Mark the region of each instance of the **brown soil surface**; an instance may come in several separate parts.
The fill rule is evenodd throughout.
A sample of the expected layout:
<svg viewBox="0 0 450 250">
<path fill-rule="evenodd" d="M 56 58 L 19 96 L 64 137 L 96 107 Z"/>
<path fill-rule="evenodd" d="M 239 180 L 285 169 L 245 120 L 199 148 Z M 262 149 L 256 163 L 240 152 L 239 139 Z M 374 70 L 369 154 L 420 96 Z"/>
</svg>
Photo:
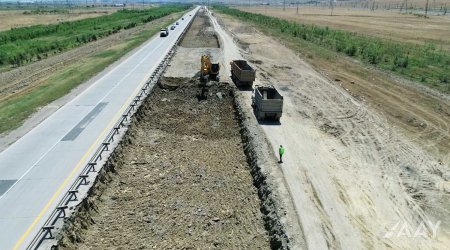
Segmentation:
<svg viewBox="0 0 450 250">
<path fill-rule="evenodd" d="M 285 11 L 281 8 L 263 7 L 242 7 L 241 10 L 279 17 L 296 22 L 321 26 L 328 26 L 332 28 L 374 36 L 380 37 L 392 40 L 423 44 L 427 42 L 432 42 L 436 44 L 438 48 L 450 50 L 450 15 L 444 16 L 431 16 L 427 19 L 409 14 L 401 14 L 396 11 L 385 11 L 381 10 L 373 11 L 362 9 L 335 8 L 331 17 L 329 8 L 302 7 L 299 10 L 299 14 L 296 14 L 296 9 L 290 8 Z M 450 1 L 446 4 L 450 7 Z"/>
<path fill-rule="evenodd" d="M 446 187 L 449 182 L 449 125 L 448 99 L 431 96 L 415 87 L 407 86 L 405 82 L 400 83 L 383 72 L 366 68 L 345 58 L 340 58 L 325 60 L 315 56 L 312 51 L 306 52 L 288 43 L 291 48 L 312 56 L 308 57 L 297 53 L 251 26 L 226 16 L 215 13 L 221 23 L 239 46 L 234 52 L 231 43 L 224 54 L 225 62 L 239 53 L 257 69 L 257 84 L 273 84 L 284 97 L 283 115 L 280 125 L 260 123 L 275 152 L 281 143 L 286 149 L 282 170 L 289 187 L 304 232 L 307 249 L 357 249 L 388 248 L 405 249 L 418 248 L 429 249 L 433 248 L 440 249 L 450 241 L 447 232 L 450 226 L 448 205 L 450 201 L 449 191 Z M 413 234 L 422 223 L 440 224 L 435 236 L 429 228 L 425 237 L 400 235 L 396 224 L 405 225 Z M 245 97 L 250 111 L 250 92 L 240 92 Z M 357 86 L 361 89 L 355 93 L 346 86 Z M 408 126 L 404 116 L 414 116 Z M 411 127 L 411 133 L 400 124 Z"/>
<path fill-rule="evenodd" d="M 182 40 L 180 44 L 181 47 L 190 48 L 219 48 L 219 44 L 215 33 L 212 27 L 209 18 L 205 14 L 203 10 L 200 10 L 195 18 L 188 31 Z"/>
<path fill-rule="evenodd" d="M 312 51 L 307 51 L 297 44 L 287 42 L 286 44 L 300 52 L 302 57 L 336 85 L 341 86 L 355 98 L 370 105 L 382 114 L 384 119 L 390 122 L 392 126 L 400 127 L 402 132 L 406 135 L 408 140 L 420 145 L 434 156 L 438 161 L 450 164 L 450 113 L 450 97 L 442 94 L 437 94 L 433 91 L 410 82 L 372 68 L 368 68 L 344 56 L 322 57 Z M 259 44 L 256 39 L 251 40 L 251 29 L 242 26 L 233 31 L 248 39 L 248 44 Z M 290 73 L 290 68 L 275 67 L 263 75 L 263 79 L 275 74 L 281 75 Z M 266 45 L 261 48 L 248 49 L 248 46 L 243 46 L 246 50 L 255 54 L 273 50 L 272 46 Z M 289 78 L 286 74 L 283 78 Z"/>
<path fill-rule="evenodd" d="M 163 79 L 163 86 L 178 86 L 174 91 L 157 87 L 139 110 L 125 138 L 125 145 L 121 146 L 115 158 L 115 172 L 103 193 L 94 200 L 92 205 L 95 209 L 90 211 L 91 218 L 84 218 L 88 223 L 70 231 L 69 237 L 64 239 L 61 249 L 150 249 L 269 249 L 268 237 L 264 227 L 257 191 L 253 185 L 234 111 L 231 89 L 228 84 L 216 83 L 209 88 L 208 99 L 203 101 L 196 99 L 200 89 L 196 81 L 179 78 Z M 77 239 L 73 243 L 69 239 Z"/>
</svg>

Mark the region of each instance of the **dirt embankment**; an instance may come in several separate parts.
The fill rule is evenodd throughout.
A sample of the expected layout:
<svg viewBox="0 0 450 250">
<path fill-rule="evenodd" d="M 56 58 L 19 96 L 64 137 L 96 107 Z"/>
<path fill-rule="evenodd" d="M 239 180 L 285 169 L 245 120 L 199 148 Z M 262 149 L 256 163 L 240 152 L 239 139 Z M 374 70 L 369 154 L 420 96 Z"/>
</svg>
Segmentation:
<svg viewBox="0 0 450 250">
<path fill-rule="evenodd" d="M 122 144 L 118 147 L 106 168 L 112 170 L 103 180 L 108 185 L 97 183 L 87 201 L 83 203 L 60 242 L 60 249 L 150 248 L 165 249 L 170 248 L 183 249 L 187 248 L 248 249 L 269 249 L 269 239 L 259 207 L 260 203 L 256 189 L 253 184 L 240 136 L 238 123 L 234 112 L 232 90 L 227 84 L 215 83 L 209 88 L 207 100 L 199 101 L 197 95 L 200 91 L 196 81 L 185 79 L 163 79 L 164 88 L 156 87 L 151 95 L 144 103 L 136 114 Z M 171 90 L 166 89 L 169 84 Z"/>
</svg>

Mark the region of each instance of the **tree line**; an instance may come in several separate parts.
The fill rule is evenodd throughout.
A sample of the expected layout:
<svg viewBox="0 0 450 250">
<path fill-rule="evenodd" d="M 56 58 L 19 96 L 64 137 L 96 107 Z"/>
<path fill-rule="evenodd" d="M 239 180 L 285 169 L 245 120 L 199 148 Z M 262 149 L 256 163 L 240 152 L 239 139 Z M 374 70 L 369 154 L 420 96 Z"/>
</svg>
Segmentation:
<svg viewBox="0 0 450 250">
<path fill-rule="evenodd" d="M 8 31 L 0 32 L 0 66 L 19 66 L 27 63 L 45 58 L 52 54 L 61 52 L 118 32 L 123 29 L 129 29 L 168 15 L 172 13 L 181 11 L 191 7 L 187 5 L 167 5 L 165 6 L 142 10 L 130 10 L 126 9 L 120 10 L 112 14 L 98 17 L 83 19 L 82 20 L 45 25 L 36 25 L 28 27 L 14 28 Z"/>
<path fill-rule="evenodd" d="M 287 36 L 294 39 L 300 39 L 311 43 L 348 56 L 353 57 L 382 69 L 392 71 L 411 79 L 417 81 L 430 85 L 446 92 L 450 92 L 450 52 L 437 49 L 436 45 L 431 43 L 420 45 L 403 42 L 398 42 L 380 38 L 366 36 L 361 34 L 340 30 L 335 30 L 328 27 L 323 27 L 289 21 L 283 19 L 257 14 L 247 12 L 222 6 L 214 6 L 218 11 L 254 23 L 265 30 L 269 29 L 279 34 L 279 37 Z"/>
</svg>

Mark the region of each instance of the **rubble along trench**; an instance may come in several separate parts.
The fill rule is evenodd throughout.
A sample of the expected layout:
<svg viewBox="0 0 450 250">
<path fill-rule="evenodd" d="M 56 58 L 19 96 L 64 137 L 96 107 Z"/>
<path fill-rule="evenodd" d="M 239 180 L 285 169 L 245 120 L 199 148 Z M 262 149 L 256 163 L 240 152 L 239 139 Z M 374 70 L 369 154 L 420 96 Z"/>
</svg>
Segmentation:
<svg viewBox="0 0 450 250">
<path fill-rule="evenodd" d="M 248 157 L 249 149 L 241 132 L 245 131 L 240 124 L 234 96 L 234 90 L 228 83 L 210 83 L 206 100 L 199 100 L 200 89 L 198 80 L 186 78 L 162 78 L 160 82 L 134 115 L 131 124 L 122 141 L 114 151 L 89 192 L 88 197 L 80 203 L 72 217 L 68 218 L 58 243 L 57 249 L 100 249 L 111 248 L 144 249 L 152 248 L 161 249 L 171 248 L 264 249 L 286 247 L 286 237 L 279 222 L 263 177 L 251 164 L 255 160 Z"/>
</svg>

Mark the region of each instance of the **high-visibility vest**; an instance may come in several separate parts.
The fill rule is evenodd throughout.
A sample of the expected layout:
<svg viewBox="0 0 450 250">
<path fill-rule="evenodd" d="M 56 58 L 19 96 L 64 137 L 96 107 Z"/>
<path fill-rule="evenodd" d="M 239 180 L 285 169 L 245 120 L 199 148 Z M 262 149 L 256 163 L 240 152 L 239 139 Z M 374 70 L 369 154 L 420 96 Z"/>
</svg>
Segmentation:
<svg viewBox="0 0 450 250">
<path fill-rule="evenodd" d="M 283 149 L 285 148 L 281 147 L 279 149 L 279 154 L 282 155 L 283 155 L 285 150 Z"/>
</svg>

